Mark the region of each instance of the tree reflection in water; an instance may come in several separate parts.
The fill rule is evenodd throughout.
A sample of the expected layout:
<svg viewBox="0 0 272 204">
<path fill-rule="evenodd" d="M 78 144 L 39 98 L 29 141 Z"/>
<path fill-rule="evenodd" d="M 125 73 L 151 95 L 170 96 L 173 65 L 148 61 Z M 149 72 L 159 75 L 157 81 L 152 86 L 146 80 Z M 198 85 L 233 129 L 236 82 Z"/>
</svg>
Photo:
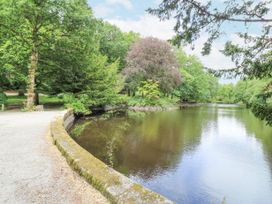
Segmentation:
<svg viewBox="0 0 272 204">
<path fill-rule="evenodd" d="M 79 121 L 73 130 L 81 129 L 80 136 L 74 136 L 74 138 L 81 146 L 100 159 L 117 170 L 127 175 L 139 175 L 146 179 L 150 179 L 154 176 L 175 168 L 178 164 L 183 152 L 193 151 L 195 147 L 199 144 L 203 127 L 213 120 L 216 120 L 217 113 L 212 114 L 201 107 L 197 107 L 180 111 L 149 113 L 128 111 L 118 115 L 104 120 L 88 121 Z M 200 109 L 197 111 L 194 109 Z"/>
</svg>

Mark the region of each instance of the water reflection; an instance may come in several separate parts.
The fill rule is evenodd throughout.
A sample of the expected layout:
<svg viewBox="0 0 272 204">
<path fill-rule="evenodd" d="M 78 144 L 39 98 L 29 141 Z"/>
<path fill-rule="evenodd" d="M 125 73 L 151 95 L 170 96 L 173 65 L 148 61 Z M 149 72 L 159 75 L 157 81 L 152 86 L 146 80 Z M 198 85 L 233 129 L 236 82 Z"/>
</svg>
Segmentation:
<svg viewBox="0 0 272 204">
<path fill-rule="evenodd" d="M 133 179 L 157 192 L 162 194 L 178 203 L 220 203 L 224 200 L 228 203 L 272 203 L 272 183 L 271 179 L 272 149 L 272 129 L 257 119 L 247 110 L 241 107 L 224 105 L 210 105 L 208 106 L 190 108 L 179 111 L 152 113 L 146 113 L 129 112 L 102 120 L 86 121 L 80 121 L 74 129 L 74 138 L 80 145 L 102 160 Z"/>
<path fill-rule="evenodd" d="M 74 137 L 76 141 L 89 151 L 102 160 L 123 173 L 130 175 L 140 175 L 146 179 L 149 179 L 168 170 L 174 169 L 178 165 L 181 155 L 185 152 L 193 151 L 199 145 L 201 133 L 203 131 L 203 127 L 207 127 L 208 123 L 216 120 L 217 113 L 212 114 L 202 108 L 197 108 L 200 110 L 188 109 L 181 111 L 152 113 L 132 112 L 127 112 L 122 115 L 105 120 L 87 121 L 81 121 L 75 127 L 72 135 L 76 134 L 81 136 Z M 75 132 L 81 130 L 78 134 Z"/>
<path fill-rule="evenodd" d="M 246 134 L 250 137 L 254 138 L 261 144 L 264 155 L 269 165 L 272 177 L 272 128 L 268 128 L 266 124 L 255 117 L 254 118 L 253 113 L 245 109 L 244 110 L 237 112 L 237 119 L 244 125 L 246 132 Z"/>
</svg>

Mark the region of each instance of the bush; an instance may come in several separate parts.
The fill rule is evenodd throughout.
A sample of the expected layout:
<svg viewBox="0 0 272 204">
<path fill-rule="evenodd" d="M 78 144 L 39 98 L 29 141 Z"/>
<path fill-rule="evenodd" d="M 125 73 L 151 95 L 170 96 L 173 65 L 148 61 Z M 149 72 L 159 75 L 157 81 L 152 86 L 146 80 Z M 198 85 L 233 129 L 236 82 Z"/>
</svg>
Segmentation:
<svg viewBox="0 0 272 204">
<path fill-rule="evenodd" d="M 76 96 L 72 94 L 67 94 L 63 96 L 63 100 L 66 108 L 71 108 L 77 114 L 90 114 L 91 112 L 88 106 L 89 97 L 88 96 L 83 94 L 81 95 Z"/>
<path fill-rule="evenodd" d="M 139 88 L 138 86 L 137 92 L 139 92 L 142 96 L 147 98 L 148 99 L 152 100 L 157 99 L 159 99 L 160 95 L 161 95 L 159 87 L 159 82 L 151 80 L 148 80 L 141 82 L 141 86 Z"/>
</svg>

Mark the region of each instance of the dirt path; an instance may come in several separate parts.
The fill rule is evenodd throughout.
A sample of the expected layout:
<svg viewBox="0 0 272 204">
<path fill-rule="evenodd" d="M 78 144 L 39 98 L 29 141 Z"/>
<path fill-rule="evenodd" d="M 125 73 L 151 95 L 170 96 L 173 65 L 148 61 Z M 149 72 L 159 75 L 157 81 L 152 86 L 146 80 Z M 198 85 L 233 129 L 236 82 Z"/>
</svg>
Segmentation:
<svg viewBox="0 0 272 204">
<path fill-rule="evenodd" d="M 52 204 L 67 203 L 107 203 L 107 200 L 96 190 L 75 173 L 70 168 L 55 146 L 53 145 L 50 137 L 45 135 L 48 131 L 50 121 L 62 112 L 51 111 L 49 112 L 33 112 L 29 113 L 15 112 L 8 112 L 0 113 L 0 203 L 48 203 Z"/>
</svg>

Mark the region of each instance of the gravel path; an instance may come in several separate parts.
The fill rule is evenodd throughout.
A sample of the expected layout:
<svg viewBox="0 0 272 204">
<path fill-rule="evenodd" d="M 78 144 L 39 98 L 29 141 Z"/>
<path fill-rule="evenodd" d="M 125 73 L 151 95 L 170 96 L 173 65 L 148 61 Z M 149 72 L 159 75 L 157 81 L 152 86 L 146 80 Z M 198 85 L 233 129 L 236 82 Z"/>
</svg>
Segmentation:
<svg viewBox="0 0 272 204">
<path fill-rule="evenodd" d="M 48 203 L 52 204 L 69 203 L 108 203 L 106 199 L 96 190 L 84 180 L 72 171 L 56 147 L 52 143 L 51 137 L 47 134 L 49 127 L 50 121 L 62 112 L 50 111 L 48 112 L 33 112 L 29 113 L 15 112 L 8 112 L 0 113 L 0 203 Z"/>
</svg>

